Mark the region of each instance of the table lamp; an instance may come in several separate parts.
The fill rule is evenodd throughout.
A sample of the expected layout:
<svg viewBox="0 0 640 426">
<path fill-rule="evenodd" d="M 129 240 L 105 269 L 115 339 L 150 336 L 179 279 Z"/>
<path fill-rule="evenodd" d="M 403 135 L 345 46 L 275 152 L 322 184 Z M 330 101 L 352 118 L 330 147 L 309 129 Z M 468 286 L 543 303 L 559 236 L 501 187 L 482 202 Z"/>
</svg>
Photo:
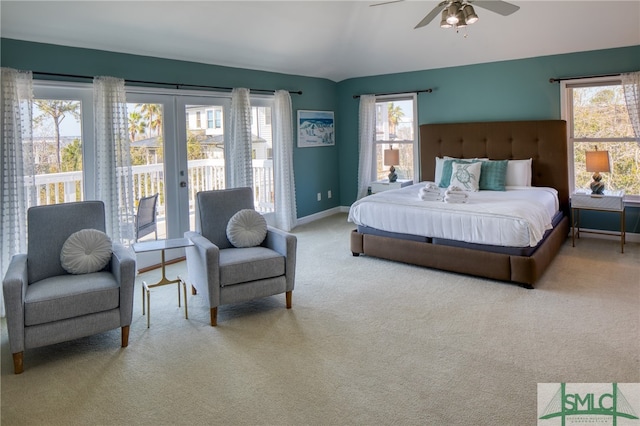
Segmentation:
<svg viewBox="0 0 640 426">
<path fill-rule="evenodd" d="M 595 151 L 586 151 L 586 168 L 587 172 L 593 172 L 593 180 L 590 185 L 593 194 L 604 194 L 604 183 L 601 181 L 602 177 L 599 172 L 610 172 L 610 163 L 608 151 L 598 151 L 597 147 L 596 145 Z"/>
<path fill-rule="evenodd" d="M 389 182 L 396 182 L 397 178 L 397 174 L 396 174 L 394 165 L 399 164 L 399 150 L 394 150 L 391 145 L 390 149 L 384 149 L 384 155 L 383 162 L 385 166 L 390 166 L 389 172 L 388 176 Z"/>
</svg>

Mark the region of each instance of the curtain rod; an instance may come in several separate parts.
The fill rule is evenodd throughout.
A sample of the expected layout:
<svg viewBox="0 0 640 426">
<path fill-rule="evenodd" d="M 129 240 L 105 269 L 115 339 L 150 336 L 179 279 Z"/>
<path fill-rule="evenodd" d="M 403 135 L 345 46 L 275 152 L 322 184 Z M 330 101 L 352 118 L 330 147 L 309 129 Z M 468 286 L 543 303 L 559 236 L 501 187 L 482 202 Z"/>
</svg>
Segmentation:
<svg viewBox="0 0 640 426">
<path fill-rule="evenodd" d="M 421 93 L 425 92 L 430 93 L 434 90 L 430 88 L 428 89 L 405 92 L 385 93 L 374 94 L 374 96 L 396 95 L 408 93 Z M 353 99 L 356 99 L 361 97 L 363 95 L 353 95 Z"/>
<path fill-rule="evenodd" d="M 204 85 L 185 84 L 179 83 L 151 82 L 153 81 L 135 80 L 125 79 L 125 84 L 131 83 L 134 84 L 144 84 L 175 87 L 177 89 L 184 88 L 224 90 L 233 90 L 233 88 L 228 87 L 224 87 Z M 32 71 L 33 75 L 53 76 L 80 79 L 89 79 L 93 80 L 94 77 L 90 76 L 56 73 Z M 250 91 L 257 92 L 266 92 L 275 93 L 275 90 L 271 89 L 249 89 Z M 303 91 L 289 91 L 289 93 L 302 95 Z"/>
<path fill-rule="evenodd" d="M 614 77 L 621 76 L 620 72 L 615 74 L 597 75 L 587 76 L 577 77 L 557 78 L 550 78 L 548 82 L 553 83 L 568 80 L 572 80 L 589 78 L 608 77 Z"/>
</svg>

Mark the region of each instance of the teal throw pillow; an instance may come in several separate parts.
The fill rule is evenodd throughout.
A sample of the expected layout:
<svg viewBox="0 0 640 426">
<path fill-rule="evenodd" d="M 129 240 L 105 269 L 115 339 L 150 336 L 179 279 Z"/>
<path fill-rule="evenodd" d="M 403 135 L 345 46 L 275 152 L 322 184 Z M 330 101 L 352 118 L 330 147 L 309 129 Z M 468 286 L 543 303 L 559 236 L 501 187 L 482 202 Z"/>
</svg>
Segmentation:
<svg viewBox="0 0 640 426">
<path fill-rule="evenodd" d="M 508 162 L 508 160 L 497 160 L 499 161 L 490 160 L 481 162 L 481 170 L 479 186 L 479 190 L 505 191 L 506 177 Z"/>
</svg>

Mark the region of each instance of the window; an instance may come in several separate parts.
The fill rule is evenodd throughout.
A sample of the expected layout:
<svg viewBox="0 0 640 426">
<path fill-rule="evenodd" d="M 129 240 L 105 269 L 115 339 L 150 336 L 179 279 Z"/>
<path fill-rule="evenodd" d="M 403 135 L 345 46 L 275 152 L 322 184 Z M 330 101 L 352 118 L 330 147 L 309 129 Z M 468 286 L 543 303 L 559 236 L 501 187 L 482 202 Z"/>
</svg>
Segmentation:
<svg viewBox="0 0 640 426">
<path fill-rule="evenodd" d="M 414 180 L 414 170 L 418 170 L 415 163 L 417 149 L 416 112 L 416 98 L 415 94 L 396 96 L 383 96 L 377 97 L 376 106 L 376 135 L 374 157 L 374 180 L 387 179 L 391 164 L 384 164 L 384 150 L 391 148 L 399 150 L 399 164 L 393 164 L 399 179 Z"/>
<path fill-rule="evenodd" d="M 214 127 L 213 112 L 212 110 L 208 110 L 207 113 L 207 128 L 210 129 Z"/>
<path fill-rule="evenodd" d="M 66 87 L 62 88 L 36 83 L 34 87 L 34 100 L 32 105 L 34 164 L 35 181 L 37 193 L 36 200 L 37 205 L 45 205 L 84 200 L 87 195 L 84 190 L 87 183 L 83 172 L 85 159 L 92 158 L 93 150 L 87 147 L 83 132 L 92 132 L 93 126 L 85 120 L 85 108 L 92 108 L 90 92 L 82 89 Z M 92 116 L 90 111 L 88 117 Z"/>
<path fill-rule="evenodd" d="M 197 111 L 199 112 L 196 112 L 196 127 L 197 129 L 201 129 L 201 112 Z"/>
<path fill-rule="evenodd" d="M 562 114 L 568 125 L 570 184 L 570 188 L 587 190 L 592 179 L 592 173 L 586 171 L 585 160 L 585 152 L 597 149 L 609 152 L 611 172 L 602 174 L 606 190 L 624 190 L 627 195 L 640 195 L 640 147 L 636 141 L 627 110 L 621 80 L 614 78 L 600 78 L 574 80 L 563 82 L 563 109 Z"/>
<path fill-rule="evenodd" d="M 216 111 L 215 109 L 215 128 L 218 129 L 222 128 L 222 111 L 217 109 Z"/>
</svg>

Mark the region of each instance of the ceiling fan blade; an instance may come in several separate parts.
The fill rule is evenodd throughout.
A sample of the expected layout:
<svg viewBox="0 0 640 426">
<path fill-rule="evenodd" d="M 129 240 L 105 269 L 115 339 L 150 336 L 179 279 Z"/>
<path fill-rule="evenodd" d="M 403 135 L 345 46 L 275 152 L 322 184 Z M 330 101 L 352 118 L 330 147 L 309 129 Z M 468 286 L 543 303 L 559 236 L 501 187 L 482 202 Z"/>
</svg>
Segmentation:
<svg viewBox="0 0 640 426">
<path fill-rule="evenodd" d="M 503 16 L 507 16 L 514 13 L 520 9 L 520 7 L 516 5 L 503 1 L 485 1 L 479 0 L 477 1 L 473 1 L 472 4 L 486 9 L 501 15 Z"/>
<path fill-rule="evenodd" d="M 442 10 L 443 6 L 449 3 L 449 2 L 450 1 L 447 0 L 443 1 L 439 4 L 414 27 L 414 29 L 417 29 L 427 25 L 438 15 L 439 15 Z"/>
<path fill-rule="evenodd" d="M 388 1 L 382 2 L 369 5 L 371 7 L 379 6 L 384 5 L 401 2 L 405 0 L 390 0 Z"/>
</svg>

